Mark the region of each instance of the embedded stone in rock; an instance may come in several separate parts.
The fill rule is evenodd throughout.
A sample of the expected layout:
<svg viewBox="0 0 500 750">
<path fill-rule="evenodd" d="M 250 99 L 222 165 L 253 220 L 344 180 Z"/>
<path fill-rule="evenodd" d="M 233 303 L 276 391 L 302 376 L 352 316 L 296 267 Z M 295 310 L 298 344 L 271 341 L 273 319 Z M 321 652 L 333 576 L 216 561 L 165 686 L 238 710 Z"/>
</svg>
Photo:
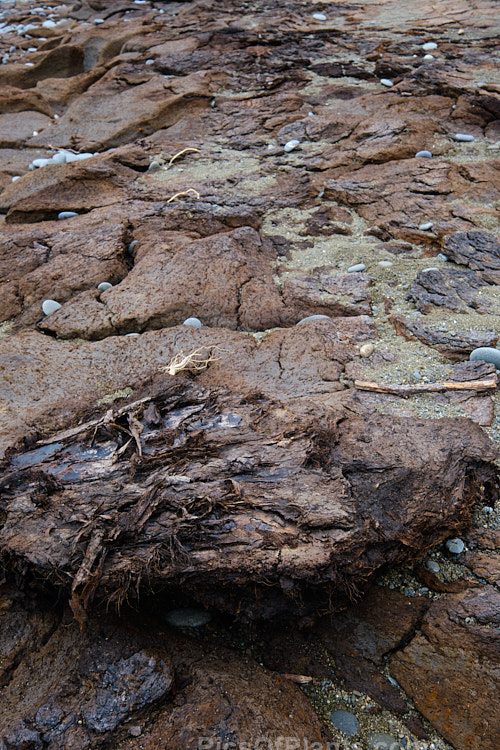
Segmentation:
<svg viewBox="0 0 500 750">
<path fill-rule="evenodd" d="M 308 322 L 315 320 L 328 319 L 330 319 L 330 317 L 326 315 L 312 315 L 298 321 L 296 325 L 301 325 Z"/>
<path fill-rule="evenodd" d="M 78 212 L 68 211 L 63 211 L 58 214 L 57 219 L 60 220 L 65 220 L 78 216 Z"/>
<path fill-rule="evenodd" d="M 348 736 L 354 736 L 358 733 L 360 726 L 359 722 L 355 715 L 350 712 L 343 710 L 335 710 L 330 715 L 330 720 L 337 729 Z"/>
<path fill-rule="evenodd" d="M 55 312 L 61 308 L 61 304 L 57 301 L 48 299 L 42 303 L 42 310 L 45 315 L 49 315 Z"/>
<path fill-rule="evenodd" d="M 497 369 L 500 370 L 500 350 L 495 348 L 489 347 L 480 347 L 471 352 L 470 357 L 469 356 L 470 361 L 481 361 L 488 362 L 494 364 Z"/>
<path fill-rule="evenodd" d="M 457 133 L 454 137 L 456 141 L 467 142 L 471 142 L 475 140 L 474 136 L 469 134 Z"/>
<path fill-rule="evenodd" d="M 461 554 L 465 548 L 464 542 L 458 538 L 454 538 L 456 539 L 451 539 L 446 542 L 446 547 L 448 551 L 455 555 Z"/>
<path fill-rule="evenodd" d="M 381 84 L 387 87 L 393 87 L 394 85 L 393 81 L 389 79 L 385 79 L 384 78 L 380 79 L 380 81 Z"/>
<path fill-rule="evenodd" d="M 190 317 L 183 321 L 183 325 L 190 326 L 196 328 L 200 328 L 202 327 L 202 323 L 198 318 L 194 317 Z"/>
<path fill-rule="evenodd" d="M 432 154 L 430 151 L 426 150 L 422 150 L 422 151 L 417 152 L 415 156 L 417 158 L 432 158 Z"/>
<path fill-rule="evenodd" d="M 288 153 L 294 150 L 300 145 L 300 141 L 295 139 L 289 141 L 285 144 L 283 148 L 286 153 Z"/>
<path fill-rule="evenodd" d="M 362 272 L 366 270 L 366 265 L 363 263 L 359 263 L 352 266 L 351 266 L 347 269 L 347 273 L 355 273 Z"/>
</svg>

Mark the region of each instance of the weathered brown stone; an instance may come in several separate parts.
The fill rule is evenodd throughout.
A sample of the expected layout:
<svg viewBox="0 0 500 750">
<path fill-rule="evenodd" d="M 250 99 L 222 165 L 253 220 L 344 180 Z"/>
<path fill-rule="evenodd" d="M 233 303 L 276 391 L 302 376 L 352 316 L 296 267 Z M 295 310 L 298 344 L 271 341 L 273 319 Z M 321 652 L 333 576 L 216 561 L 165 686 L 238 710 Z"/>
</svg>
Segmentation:
<svg viewBox="0 0 500 750">
<path fill-rule="evenodd" d="M 495 346 L 499 337 L 497 331 L 455 330 L 450 331 L 450 324 L 443 323 L 439 326 L 427 324 L 420 319 L 414 319 L 406 318 L 402 315 L 392 315 L 391 320 L 397 333 L 408 339 L 418 339 L 452 359 L 458 359 L 468 356 L 475 348 Z M 428 311 L 428 304 L 422 301 L 423 294 L 418 300 L 418 304 L 424 311 Z"/>
<path fill-rule="evenodd" d="M 457 750 L 471 750 L 477 747 L 478 739 L 486 750 L 495 750 L 500 729 L 498 712 L 492 710 L 490 697 L 497 690 L 500 678 L 499 639 L 497 628 L 499 622 L 500 596 L 492 587 L 470 589 L 462 594 L 450 595 L 432 605 L 422 622 L 420 634 L 416 635 L 405 649 L 395 654 L 390 661 L 391 672 L 413 700 L 417 708 Z"/>
<path fill-rule="evenodd" d="M 500 244 L 495 235 L 486 232 L 476 231 L 459 232 L 446 236 L 443 245 L 443 252 L 451 260 L 479 272 L 481 278 L 490 283 L 500 284 Z"/>
<path fill-rule="evenodd" d="M 407 297 L 417 308 L 420 312 L 427 313 L 444 308 L 457 312 L 466 312 L 468 307 L 482 313 L 498 311 L 498 307 L 493 300 L 479 294 L 479 292 L 489 285 L 480 278 L 476 272 L 451 268 L 419 272 L 410 286 L 410 290 Z"/>
</svg>

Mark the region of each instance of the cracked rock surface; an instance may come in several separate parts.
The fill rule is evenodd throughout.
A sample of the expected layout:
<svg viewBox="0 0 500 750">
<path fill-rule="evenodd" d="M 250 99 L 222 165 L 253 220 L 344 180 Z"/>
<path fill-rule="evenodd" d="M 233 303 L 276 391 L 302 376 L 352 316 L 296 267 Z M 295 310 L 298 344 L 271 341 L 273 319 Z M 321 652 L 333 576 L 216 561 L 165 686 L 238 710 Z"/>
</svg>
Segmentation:
<svg viewBox="0 0 500 750">
<path fill-rule="evenodd" d="M 498 610 L 500 509 L 498 498 L 499 404 L 495 364 L 467 361 L 473 348 L 497 346 L 500 321 L 498 8 L 493 0 L 402 3 L 397 0 L 356 0 L 346 3 L 89 0 L 67 3 L 5 0 L 0 9 L 0 749 L 156 748 L 244 747 L 260 738 L 276 745 L 281 736 L 311 747 L 367 750 L 382 736 L 413 750 L 496 750 L 500 729 L 494 695 L 499 686 Z M 174 627 L 164 619 L 174 608 L 202 613 L 203 626 Z M 334 711 L 354 712 L 359 727 L 351 737 L 335 725 Z M 407 397 L 379 391 L 389 385 L 415 390 Z M 49 299 L 61 306 L 47 316 L 41 306 Z M 438 392 L 419 392 L 419 387 L 446 383 Z M 375 383 L 376 391 L 361 390 L 360 381 Z M 201 329 L 182 324 L 197 317 Z"/>
</svg>

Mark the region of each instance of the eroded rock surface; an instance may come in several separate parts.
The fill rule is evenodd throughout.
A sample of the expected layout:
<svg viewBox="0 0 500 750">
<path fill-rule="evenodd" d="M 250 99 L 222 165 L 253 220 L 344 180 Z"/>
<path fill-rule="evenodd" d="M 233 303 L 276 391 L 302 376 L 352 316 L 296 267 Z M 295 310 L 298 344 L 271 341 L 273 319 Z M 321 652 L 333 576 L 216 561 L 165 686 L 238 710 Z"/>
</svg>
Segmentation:
<svg viewBox="0 0 500 750">
<path fill-rule="evenodd" d="M 492 379 L 492 368 L 462 363 L 476 346 L 496 346 L 500 320 L 498 297 L 499 162 L 498 13 L 493 0 L 401 4 L 398 0 L 312 5 L 306 2 L 182 3 L 83 0 L 70 4 L 7 1 L 0 6 L 0 411 L 1 437 L 0 553 L 6 577 L 21 586 L 56 587 L 85 627 L 80 637 L 71 617 L 13 594 L 2 607 L 0 744 L 10 748 L 198 747 L 200 736 L 241 744 L 260 735 L 322 742 L 319 726 L 296 687 L 229 652 L 191 646 L 153 624 L 150 636 L 93 612 L 93 606 L 166 587 L 166 598 L 180 586 L 199 602 L 251 619 L 285 614 L 289 621 L 346 606 L 378 572 L 459 534 L 467 541 L 458 563 L 463 576 L 443 578 L 418 561 L 416 578 L 445 597 L 438 602 L 375 589 L 368 600 L 319 629 L 337 661 L 336 671 L 290 654 L 269 661 L 273 669 L 341 680 L 399 716 L 420 739 L 432 731 L 383 675 L 386 662 L 422 714 L 456 750 L 490 746 L 498 732 L 487 697 L 497 679 L 492 632 L 498 571 L 495 449 L 478 425 L 498 439 L 498 392 L 461 391 L 401 397 L 356 390 L 355 379 L 401 384 Z M 210 366 L 169 375 L 162 368 L 193 353 Z M 469 530 L 479 503 L 488 509 L 490 528 Z M 198 330 L 181 325 L 190 316 L 202 320 Z M 360 713 L 362 730 L 355 744 L 371 741 Z M 45 317 L 45 299 L 62 306 Z M 350 750 L 351 739 L 334 734 Z"/>
</svg>

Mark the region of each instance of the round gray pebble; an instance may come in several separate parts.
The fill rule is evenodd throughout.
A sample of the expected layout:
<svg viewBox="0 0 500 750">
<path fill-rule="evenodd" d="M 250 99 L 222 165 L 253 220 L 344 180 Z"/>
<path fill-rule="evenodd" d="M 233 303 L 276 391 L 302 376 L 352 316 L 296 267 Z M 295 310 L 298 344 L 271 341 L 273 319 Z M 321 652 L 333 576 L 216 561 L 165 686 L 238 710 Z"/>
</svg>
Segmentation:
<svg viewBox="0 0 500 750">
<path fill-rule="evenodd" d="M 61 164 L 66 163 L 66 161 L 67 157 L 65 152 L 61 151 L 52 156 L 50 161 L 53 163 L 57 164 Z"/>
<path fill-rule="evenodd" d="M 129 253 L 133 253 L 134 252 L 136 247 L 137 247 L 138 241 L 136 240 L 134 240 L 130 242 L 128 246 L 128 251 Z"/>
<path fill-rule="evenodd" d="M 366 265 L 363 263 L 358 263 L 348 268 L 347 271 L 349 273 L 353 273 L 362 272 L 366 270 Z"/>
<path fill-rule="evenodd" d="M 423 150 L 416 153 L 416 158 L 432 158 L 432 154 L 430 151 L 426 150 Z"/>
<path fill-rule="evenodd" d="M 284 147 L 284 152 L 288 153 L 292 151 L 300 145 L 300 141 L 295 139 L 294 139 L 287 142 Z"/>
<path fill-rule="evenodd" d="M 310 321 L 324 319 L 330 319 L 329 316 L 319 314 L 315 315 L 312 315 L 304 318 L 299 321 L 296 325 L 300 325 L 304 323 L 306 323 Z"/>
<path fill-rule="evenodd" d="M 354 714 L 344 710 L 335 710 L 330 715 L 330 720 L 338 730 L 349 736 L 354 736 L 358 733 L 360 725 L 358 720 Z"/>
<path fill-rule="evenodd" d="M 422 45 L 422 48 L 426 51 L 433 50 L 437 49 L 438 46 L 437 43 L 433 42 L 427 42 Z"/>
<path fill-rule="evenodd" d="M 470 357 L 469 356 L 470 361 L 482 361 L 494 364 L 497 369 L 500 370 L 500 350 L 492 347 L 479 347 L 471 352 Z"/>
<path fill-rule="evenodd" d="M 197 628 L 207 624 L 211 619 L 211 615 L 206 610 L 194 608 L 182 608 L 169 611 L 165 617 L 166 621 L 173 627 L 184 627 Z"/>
<path fill-rule="evenodd" d="M 71 211 L 63 211 L 58 214 L 57 219 L 60 220 L 65 220 L 78 216 L 78 213 Z"/>
<path fill-rule="evenodd" d="M 111 283 L 107 282 L 101 282 L 97 287 L 97 289 L 101 291 L 105 291 L 111 288 L 112 288 L 113 285 Z"/>
<path fill-rule="evenodd" d="M 183 326 L 184 325 L 196 328 L 200 328 L 202 327 L 202 323 L 198 318 L 194 317 L 190 317 L 183 322 Z"/>
<path fill-rule="evenodd" d="M 444 261 L 448 261 L 448 256 L 444 255 L 443 253 L 439 253 L 436 257 L 436 258 L 441 260 Z"/>
<path fill-rule="evenodd" d="M 380 79 L 380 83 L 385 86 L 388 87 L 393 87 L 394 85 L 393 81 L 392 80 L 383 78 L 384 79 Z"/>
<path fill-rule="evenodd" d="M 433 223 L 431 222 L 426 222 L 419 225 L 419 230 L 421 231 L 425 231 L 429 230 L 433 227 Z"/>
<path fill-rule="evenodd" d="M 371 750 L 400 750 L 401 746 L 397 740 L 391 735 L 384 733 L 372 733 L 368 735 L 368 745 Z"/>
<path fill-rule="evenodd" d="M 474 136 L 469 134 L 458 133 L 454 136 L 456 141 L 467 142 L 471 142 L 475 140 Z"/>
<path fill-rule="evenodd" d="M 427 560 L 426 566 L 431 572 L 438 573 L 440 570 L 440 566 L 437 562 L 433 560 L 429 560 L 428 562 Z"/>
<path fill-rule="evenodd" d="M 433 60 L 436 58 L 431 54 L 427 54 L 422 58 L 425 60 Z"/>
<path fill-rule="evenodd" d="M 458 538 L 447 540 L 446 545 L 446 549 L 453 554 L 461 554 L 465 548 L 465 544 L 462 540 Z"/>
<path fill-rule="evenodd" d="M 61 308 L 61 304 L 56 301 L 51 299 L 43 300 L 42 306 L 42 310 L 45 315 L 49 315 Z"/>
</svg>

